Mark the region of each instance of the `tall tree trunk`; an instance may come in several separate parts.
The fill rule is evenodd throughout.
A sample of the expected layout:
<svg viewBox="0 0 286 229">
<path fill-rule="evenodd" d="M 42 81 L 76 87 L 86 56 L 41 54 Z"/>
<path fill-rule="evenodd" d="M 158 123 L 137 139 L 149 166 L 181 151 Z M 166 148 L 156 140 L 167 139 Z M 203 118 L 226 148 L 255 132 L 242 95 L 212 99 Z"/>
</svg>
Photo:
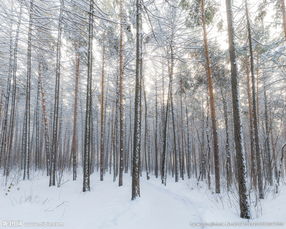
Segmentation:
<svg viewBox="0 0 286 229">
<path fill-rule="evenodd" d="M 274 174 L 275 180 L 277 181 L 278 176 L 278 172 L 277 163 L 278 161 L 276 149 L 276 143 L 274 139 L 273 128 L 273 118 L 274 120 L 273 115 L 271 109 L 270 110 L 270 130 L 271 144 L 273 156 L 272 155 L 273 160 Z"/>
<path fill-rule="evenodd" d="M 155 79 L 155 128 L 154 132 L 155 136 L 154 135 L 155 139 L 155 164 L 154 168 L 155 172 L 155 177 L 158 178 L 159 169 L 158 154 L 159 154 L 158 149 L 158 118 L 158 94 L 157 89 L 158 91 L 157 84 L 157 79 Z"/>
<path fill-rule="evenodd" d="M 270 185 L 272 186 L 273 184 L 273 179 L 271 161 L 271 155 L 270 138 L 270 130 L 268 112 L 268 103 L 266 90 L 266 86 L 264 84 L 264 104 L 265 112 L 264 110 L 265 122 L 265 126 L 266 138 L 265 142 L 266 156 L 267 177 L 267 179 Z"/>
<path fill-rule="evenodd" d="M 182 77 L 180 80 L 180 84 L 181 92 L 179 97 L 180 101 L 180 135 L 181 141 L 179 141 L 179 147 L 181 144 L 180 155 L 181 155 L 180 160 L 180 176 L 182 180 L 184 180 L 185 168 L 185 140 L 184 123 L 183 106 L 183 97 L 182 93 L 183 87 Z"/>
<path fill-rule="evenodd" d="M 234 41 L 233 20 L 232 8 L 231 4 L 231 0 L 226 0 L 226 9 L 227 15 L 228 33 L 229 47 L 229 51 L 231 66 L 231 81 L 232 93 L 233 113 L 234 135 L 235 144 L 236 152 L 237 176 L 238 180 L 239 198 L 240 208 L 240 217 L 250 219 L 250 211 L 249 202 L 247 194 L 246 177 L 246 171 L 244 153 L 242 141 L 242 127 L 240 115 L 239 93 L 238 88 L 238 78 L 237 65 Z"/>
<path fill-rule="evenodd" d="M 41 152 L 40 141 L 40 94 L 41 82 L 39 77 L 38 76 L 37 88 L 36 103 L 36 107 L 34 111 L 34 121 L 33 123 L 35 131 L 33 131 L 33 134 L 32 139 L 36 138 L 35 139 L 35 142 L 34 147 L 35 155 L 34 162 L 35 166 L 35 170 L 40 169 L 40 156 Z M 38 62 L 38 73 L 40 70 L 40 65 Z"/>
<path fill-rule="evenodd" d="M 256 159 L 254 147 L 253 120 L 253 108 L 252 103 L 251 84 L 250 78 L 249 65 L 247 60 L 246 67 L 247 85 L 247 92 L 248 104 L 249 122 L 249 127 L 250 145 L 250 149 L 251 167 L 251 178 L 252 182 L 250 183 L 254 186 L 255 190 L 257 187 L 257 183 L 256 166 Z"/>
<path fill-rule="evenodd" d="M 29 179 L 30 173 L 30 150 L 31 152 L 30 145 L 30 113 L 31 107 L 30 109 L 31 104 L 30 100 L 31 96 L 31 84 L 32 52 L 32 36 L 33 16 L 34 0 L 30 0 L 29 17 L 29 21 L 28 38 L 27 59 L 27 72 L 26 87 L 26 91 L 25 112 L 24 125 L 23 140 L 23 144 L 24 166 L 24 172 L 23 179 Z"/>
<path fill-rule="evenodd" d="M 170 57 L 171 61 L 169 71 L 169 86 L 170 104 L 170 108 L 172 120 L 173 135 L 173 139 L 174 149 L 173 147 L 174 155 L 174 164 L 175 178 L 175 182 L 178 182 L 179 175 L 178 168 L 179 161 L 178 160 L 178 158 L 177 144 L 176 139 L 177 141 L 176 133 L 176 127 L 174 110 L 173 99 L 173 77 L 174 63 L 174 59 L 173 46 L 171 43 L 170 48 Z"/>
<path fill-rule="evenodd" d="M 163 149 L 162 154 L 161 171 L 161 176 L 162 184 L 165 184 L 166 186 L 166 181 L 167 173 L 166 168 L 167 162 L 166 164 L 167 158 L 167 151 L 167 133 L 168 133 L 167 129 L 168 125 L 169 107 L 169 103 L 170 97 L 168 92 L 168 94 L 167 103 L 165 111 L 165 117 L 163 119 Z"/>
<path fill-rule="evenodd" d="M 105 170 L 105 155 L 104 151 L 105 149 L 104 145 L 105 139 L 104 141 L 105 135 L 105 124 L 104 109 L 105 111 L 104 102 L 105 84 L 105 44 L 103 44 L 102 53 L 102 65 L 101 84 L 101 99 L 100 124 L 100 147 L 100 180 L 103 181 L 103 178 Z"/>
<path fill-rule="evenodd" d="M 86 99 L 86 108 L 85 123 L 84 144 L 83 167 L 83 192 L 90 191 L 90 156 L 91 152 L 92 130 L 92 67 L 93 57 L 92 53 L 93 47 L 92 42 L 93 44 L 93 22 L 94 4 L 94 0 L 90 0 L 89 18 L 88 39 L 88 48 L 87 59 L 88 57 L 87 66 L 87 87 L 86 94 L 87 92 Z"/>
<path fill-rule="evenodd" d="M 72 144 L 71 148 L 73 171 L 73 180 L 76 180 L 77 176 L 77 157 L 78 147 L 77 130 L 77 126 L 78 106 L 78 94 L 79 84 L 80 64 L 80 55 L 78 51 L 76 51 L 75 56 L 75 75 L 74 94 L 74 103 L 73 122 L 73 127 Z M 75 48 L 78 49 L 78 47 Z"/>
<path fill-rule="evenodd" d="M 257 113 L 256 98 L 255 82 L 254 69 L 254 62 L 252 46 L 252 40 L 250 24 L 249 18 L 249 14 L 248 10 L 247 1 L 245 0 L 246 14 L 247 23 L 248 37 L 249 46 L 250 58 L 250 68 L 252 84 L 252 96 L 253 114 L 253 118 L 254 136 L 255 144 L 256 158 L 257 172 L 258 184 L 259 198 L 262 199 L 264 198 L 263 185 L 262 173 L 261 164 L 261 159 L 259 142 L 258 127 Z"/>
<path fill-rule="evenodd" d="M 140 96 L 141 86 L 140 82 L 141 72 L 140 73 L 141 68 L 140 65 L 142 64 L 140 59 L 141 57 L 140 50 L 141 52 L 140 44 L 141 46 L 141 40 L 140 42 L 141 36 L 141 4 L 142 4 L 141 0 L 136 0 L 136 67 L 135 90 L 135 99 L 134 126 L 134 137 L 133 142 L 134 140 L 133 149 L 133 155 L 132 178 L 132 200 L 133 200 L 140 196 L 140 180 L 139 182 L 140 176 L 140 144 L 141 132 L 140 107 Z"/>
<path fill-rule="evenodd" d="M 52 140 L 51 160 L 50 167 L 50 179 L 49 186 L 55 186 L 56 167 L 56 163 L 58 155 L 58 151 L 59 131 L 59 112 L 60 96 L 60 92 L 61 70 L 61 50 L 62 36 L 63 24 L 62 26 L 63 14 L 64 0 L 61 0 L 60 11 L 58 25 L 58 32 L 56 54 L 57 52 L 56 59 L 56 76 L 55 89 L 54 104 L 53 119 Z"/>
<path fill-rule="evenodd" d="M 51 157 L 50 144 L 49 129 L 48 116 L 46 108 L 46 104 L 45 95 L 42 82 L 41 71 L 39 71 L 39 78 L 41 86 L 41 101 L 42 113 L 44 124 L 44 131 L 45 149 L 46 159 L 47 175 L 50 175 L 50 170 L 51 166 L 50 165 Z M 40 61 L 40 70 L 42 65 L 42 64 Z"/>
<path fill-rule="evenodd" d="M 189 118 L 188 107 L 186 101 L 185 102 L 185 112 L 186 120 L 187 136 L 186 140 L 187 148 L 186 165 L 187 173 L 189 179 L 191 178 L 191 174 L 192 166 L 191 168 L 192 162 L 191 148 L 190 135 L 190 131 Z"/>
<path fill-rule="evenodd" d="M 13 143 L 14 135 L 15 124 L 16 114 L 16 104 L 17 84 L 17 71 L 18 65 L 17 67 L 18 53 L 18 49 L 19 37 L 20 27 L 22 19 L 22 1 L 20 4 L 20 9 L 16 32 L 14 47 L 13 56 L 12 81 L 13 80 L 12 94 L 11 103 L 11 109 L 10 114 L 8 143 L 7 150 L 7 162 L 5 163 L 6 167 L 6 169 L 5 173 L 8 178 L 9 173 L 11 156 L 12 152 Z M 0 164 L 1 166 L 1 162 L 0 160 Z"/>
<path fill-rule="evenodd" d="M 124 78 L 124 74 L 123 49 L 123 22 L 124 24 L 123 15 L 123 0 L 120 0 L 120 31 L 119 52 L 119 136 L 120 140 L 119 145 L 120 152 L 119 159 L 119 186 L 123 186 L 123 179 L 124 161 L 125 147 L 124 143 L 125 139 L 124 134 L 124 109 L 123 105 L 124 101 L 124 94 L 123 89 L 124 85 L 123 84 Z"/>
<path fill-rule="evenodd" d="M 148 110 L 147 99 L 145 87 L 145 82 L 143 78 L 142 87 L 144 99 L 144 104 L 145 108 L 144 113 L 145 123 L 144 140 L 144 153 L 145 163 L 146 177 L 148 181 L 150 178 L 149 174 L 150 170 L 149 155 L 149 146 L 150 142 L 149 138 L 148 121 Z M 149 145 L 148 143 L 149 141 Z"/>
<path fill-rule="evenodd" d="M 227 190 L 230 191 L 230 189 L 232 182 L 232 172 L 231 167 L 232 169 L 231 162 L 231 158 L 229 140 L 229 133 L 228 116 L 228 111 L 227 102 L 225 98 L 227 98 L 227 94 L 222 91 L 221 91 L 223 103 L 223 112 L 225 125 L 225 129 L 226 141 L 225 145 L 226 155 L 226 172 L 227 186 Z"/>
<path fill-rule="evenodd" d="M 218 137 L 217 132 L 216 115 L 215 106 L 212 77 L 211 66 L 209 54 L 207 35 L 206 27 L 205 8 L 205 0 L 201 0 L 201 9 L 202 19 L 203 31 L 204 49 L 206 61 L 205 66 L 207 74 L 208 82 L 208 87 L 210 106 L 212 125 L 213 144 L 215 169 L 215 189 L 216 193 L 220 193 L 220 173 L 219 154 Z"/>
<path fill-rule="evenodd" d="M 8 122 L 9 110 L 10 98 L 12 82 L 13 62 L 13 22 L 11 18 L 10 22 L 9 31 L 9 62 L 7 79 L 7 83 L 5 97 L 4 109 L 3 116 L 4 120 L 2 122 L 1 134 L 0 155 L 0 168 L 3 160 L 4 162 L 4 168 L 5 168 L 6 158 L 7 141 L 8 135 Z M 13 3 L 11 6 L 11 11 L 13 8 Z M 6 170 L 4 169 L 4 176 Z"/>
</svg>

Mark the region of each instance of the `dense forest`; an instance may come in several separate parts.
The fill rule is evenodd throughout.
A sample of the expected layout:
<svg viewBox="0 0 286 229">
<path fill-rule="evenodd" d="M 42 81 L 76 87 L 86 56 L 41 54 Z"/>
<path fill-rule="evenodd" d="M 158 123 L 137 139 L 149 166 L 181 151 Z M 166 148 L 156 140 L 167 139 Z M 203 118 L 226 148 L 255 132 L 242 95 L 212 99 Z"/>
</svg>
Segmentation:
<svg viewBox="0 0 286 229">
<path fill-rule="evenodd" d="M 3 185 L 10 188 L 21 180 L 31 180 L 38 173 L 49 177 L 46 186 L 62 188 L 64 177 L 82 182 L 78 189 L 87 192 L 97 188 L 90 177 L 93 173 L 103 182 L 109 175 L 118 186 L 124 186 L 128 179 L 132 181 L 129 196 L 133 201 L 145 193 L 139 188 L 142 180 L 154 179 L 164 187 L 170 182 L 182 182 L 193 179 L 197 184 L 204 183 L 213 194 L 232 193 L 236 196 L 241 218 L 252 219 L 251 206 L 262 200 L 270 192 L 278 194 L 285 181 L 286 171 L 286 23 L 285 0 L 107 0 L 0 0 L 0 169 Z"/>
</svg>

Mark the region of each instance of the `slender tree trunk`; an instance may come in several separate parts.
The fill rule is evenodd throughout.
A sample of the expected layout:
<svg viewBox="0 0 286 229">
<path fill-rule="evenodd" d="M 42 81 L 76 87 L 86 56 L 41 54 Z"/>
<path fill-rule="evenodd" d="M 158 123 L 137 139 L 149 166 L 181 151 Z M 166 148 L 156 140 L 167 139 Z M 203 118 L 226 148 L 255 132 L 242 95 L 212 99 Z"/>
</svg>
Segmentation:
<svg viewBox="0 0 286 229">
<path fill-rule="evenodd" d="M 259 198 L 262 199 L 264 198 L 263 185 L 262 172 L 261 163 L 261 159 L 259 143 L 258 126 L 257 114 L 256 97 L 255 83 L 254 68 L 254 63 L 252 45 L 252 40 L 250 24 L 249 19 L 249 15 L 248 10 L 247 1 L 245 0 L 246 12 L 247 23 L 248 35 L 249 46 L 250 58 L 250 68 L 252 83 L 252 97 L 253 113 L 253 117 L 254 137 L 255 142 L 256 158 L 257 172 L 258 184 Z"/>
<path fill-rule="evenodd" d="M 119 186 L 123 186 L 123 181 L 124 161 L 125 147 L 124 143 L 125 139 L 124 134 L 124 109 L 123 105 L 124 101 L 123 83 L 124 79 L 124 73 L 123 52 L 123 23 L 123 0 L 120 0 L 120 31 L 119 52 L 119 132 L 120 130 L 119 136 L 120 140 L 119 145 L 120 150 L 119 161 Z"/>
<path fill-rule="evenodd" d="M 273 159 L 274 174 L 276 182 L 277 181 L 278 175 L 278 171 L 277 164 L 278 160 L 277 159 L 276 144 L 274 139 L 273 128 L 273 116 L 270 108 L 270 130 L 271 144 L 273 155 L 272 157 Z"/>
<path fill-rule="evenodd" d="M 54 106 L 53 119 L 52 140 L 52 145 L 50 169 L 50 179 L 49 186 L 55 186 L 56 169 L 56 165 L 58 149 L 59 135 L 60 137 L 59 130 L 59 116 L 60 92 L 61 70 L 61 53 L 62 33 L 63 27 L 62 22 L 63 14 L 64 0 L 61 0 L 60 11 L 59 19 L 58 24 L 58 32 L 56 54 L 57 52 L 56 59 L 56 78 L 55 87 Z"/>
<path fill-rule="evenodd" d="M 92 67 L 93 57 L 92 53 L 93 47 L 92 42 L 93 44 L 93 21 L 94 5 L 94 1 L 90 0 L 89 18 L 88 41 L 88 51 L 87 58 L 88 56 L 87 67 L 87 87 L 86 106 L 85 127 L 84 140 L 84 144 L 83 167 L 83 192 L 90 191 L 90 156 L 91 152 L 92 130 Z"/>
<path fill-rule="evenodd" d="M 187 141 L 186 139 L 187 148 L 186 165 L 187 173 L 189 180 L 191 177 L 191 173 L 192 169 L 191 165 L 192 165 L 191 145 L 190 138 L 190 131 L 189 118 L 188 107 L 186 102 L 185 101 L 186 106 L 185 107 L 186 122 L 187 132 Z"/>
<path fill-rule="evenodd" d="M 170 51 L 171 59 L 169 75 L 169 86 L 170 104 L 170 108 L 172 120 L 173 135 L 173 139 L 174 149 L 173 148 L 174 154 L 174 162 L 175 178 L 175 182 L 178 182 L 179 177 L 178 166 L 179 162 L 178 161 L 178 157 L 177 144 L 176 139 L 177 141 L 176 133 L 176 129 L 175 118 L 173 100 L 173 78 L 174 62 L 174 58 L 173 47 L 171 43 L 170 47 Z"/>
<path fill-rule="evenodd" d="M 30 0 L 29 16 L 29 20 L 28 39 L 27 60 L 27 69 L 26 90 L 25 112 L 24 127 L 23 144 L 24 166 L 24 172 L 23 179 L 29 179 L 30 173 L 30 150 L 31 152 L 30 145 L 30 116 L 31 104 L 30 100 L 31 96 L 31 84 L 32 52 L 32 36 L 33 16 L 34 0 Z"/>
<path fill-rule="evenodd" d="M 249 127 L 250 145 L 250 149 L 251 167 L 251 178 L 252 182 L 250 183 L 254 186 L 255 190 L 257 187 L 257 183 L 256 166 L 256 159 L 254 147 L 253 120 L 253 109 L 252 102 L 251 85 L 250 76 L 249 67 L 248 63 L 246 63 L 246 67 L 247 83 L 247 93 L 248 103 L 249 121 Z"/>
<path fill-rule="evenodd" d="M 272 186 L 273 184 L 273 179 L 271 161 L 271 156 L 270 139 L 270 129 L 269 125 L 268 108 L 268 101 L 267 99 L 266 88 L 264 84 L 264 101 L 265 109 L 264 113 L 265 117 L 265 126 L 266 138 L 265 142 L 266 154 L 266 159 L 267 175 L 267 179 L 270 185 Z"/>
<path fill-rule="evenodd" d="M 11 156 L 12 152 L 14 135 L 15 124 L 16 114 L 16 104 L 17 84 L 17 71 L 18 65 L 17 67 L 18 51 L 19 35 L 21 22 L 22 20 L 22 1 L 20 4 L 20 11 L 18 20 L 17 25 L 15 40 L 14 46 L 13 59 L 12 77 L 13 83 L 12 89 L 11 108 L 10 114 L 9 129 L 9 134 L 7 150 L 7 155 L 6 170 L 5 174 L 7 178 L 9 174 Z M 1 159 L 0 161 L 0 166 L 1 164 Z"/>
<path fill-rule="evenodd" d="M 101 119 L 100 126 L 101 130 L 100 135 L 100 180 L 103 181 L 103 178 L 105 170 L 105 152 L 104 142 L 105 134 L 105 124 L 104 109 L 105 111 L 104 102 L 105 84 L 105 46 L 103 43 L 102 54 L 102 65 L 101 84 L 101 113 L 100 115 Z"/>
<path fill-rule="evenodd" d="M 157 84 L 157 79 L 155 79 L 155 131 L 154 129 L 155 133 L 155 143 L 154 141 L 155 145 L 155 167 L 154 165 L 155 172 L 155 176 L 157 179 L 159 174 L 158 169 L 159 171 L 158 166 L 159 168 L 158 159 L 158 152 L 159 154 L 158 149 L 159 151 L 158 146 L 158 94 L 157 89 L 158 91 Z"/>
<path fill-rule="evenodd" d="M 77 155 L 78 147 L 77 130 L 77 126 L 78 106 L 78 94 L 79 84 L 80 64 L 80 58 L 79 53 L 80 52 L 76 51 L 75 56 L 75 75 L 74 94 L 74 104 L 73 123 L 73 130 L 72 141 L 71 152 L 72 156 L 73 174 L 73 180 L 76 180 L 77 176 Z M 76 49 L 78 48 L 77 46 Z"/>
<path fill-rule="evenodd" d="M 212 77 L 211 68 L 210 58 L 209 55 L 208 44 L 206 27 L 205 14 L 205 0 L 201 0 L 201 5 L 202 21 L 203 29 L 204 49 L 206 61 L 205 67 L 206 69 L 208 81 L 208 87 L 210 106 L 212 125 L 213 144 L 215 169 L 215 189 L 216 193 L 220 193 L 220 175 L 219 152 L 218 139 L 217 132 L 216 115 L 215 106 Z"/>
<path fill-rule="evenodd" d="M 280 0 L 281 2 L 281 6 L 282 10 L 281 8 L 282 12 L 283 22 L 283 27 L 285 38 L 286 40 L 286 13 L 285 4 L 285 0 Z"/>
<path fill-rule="evenodd" d="M 226 143 L 225 142 L 226 158 L 226 173 L 227 185 L 227 189 L 229 192 L 231 187 L 232 181 L 232 174 L 231 167 L 232 169 L 231 162 L 231 158 L 229 140 L 229 133 L 228 116 L 228 111 L 227 102 L 225 98 L 227 97 L 226 92 L 225 94 L 221 91 L 223 103 L 223 111 L 225 127 Z"/>
<path fill-rule="evenodd" d="M 34 148 L 35 154 L 34 162 L 35 166 L 35 170 L 40 169 L 40 156 L 41 152 L 40 143 L 40 92 L 41 82 L 38 76 L 37 88 L 36 103 L 36 107 L 34 111 L 34 121 L 33 123 L 35 131 L 33 131 L 32 139 L 36 138 L 35 139 L 35 150 Z M 40 68 L 40 64 L 38 62 L 38 68 Z M 33 136 L 34 134 L 35 132 L 35 136 Z M 40 70 L 41 69 L 37 70 L 40 71 Z"/>
<path fill-rule="evenodd" d="M 180 97 L 180 119 L 181 119 L 180 123 L 181 141 L 179 141 L 180 145 L 181 145 L 180 154 L 181 155 L 180 162 L 180 175 L 182 180 L 184 180 L 185 168 L 185 141 L 184 124 L 183 107 L 183 100 L 182 89 L 183 91 L 182 79 L 180 79 L 180 86 L 181 90 Z"/>
<path fill-rule="evenodd" d="M 166 176 L 167 178 L 166 169 L 167 162 L 166 164 L 167 158 L 166 159 L 167 149 L 167 130 L 168 124 L 169 108 L 169 104 L 170 96 L 168 95 L 166 108 L 165 111 L 165 116 L 163 120 L 164 124 L 163 125 L 163 149 L 162 154 L 161 171 L 161 176 L 162 184 L 165 184 L 166 186 Z"/>
<path fill-rule="evenodd" d="M 240 206 L 240 217 L 249 219 L 250 215 L 249 202 L 247 194 L 246 177 L 246 171 L 243 145 L 242 142 L 242 127 L 240 115 L 239 93 L 238 88 L 238 77 L 236 57 L 234 41 L 233 20 L 232 8 L 231 4 L 231 0 L 226 0 L 226 9 L 227 15 L 228 33 L 229 47 L 229 51 L 231 66 L 231 82 L 232 92 L 233 114 L 234 136 L 236 151 L 237 176 L 238 180 L 239 200 Z"/>
<path fill-rule="evenodd" d="M 41 95 L 41 99 L 42 113 L 44 124 L 44 133 L 45 147 L 46 159 L 47 175 L 50 175 L 50 162 L 51 158 L 50 145 L 49 128 L 48 117 L 46 109 L 46 104 L 45 95 L 42 83 L 41 70 L 42 63 L 40 61 L 39 81 L 40 79 L 41 89 L 40 87 Z"/>
<path fill-rule="evenodd" d="M 141 69 L 140 64 L 142 64 L 140 59 L 141 57 L 140 50 L 141 52 L 140 44 L 141 46 L 141 29 L 141 4 L 142 4 L 141 0 L 136 0 L 136 67 L 135 90 L 135 105 L 134 120 L 134 136 L 133 155 L 132 178 L 132 200 L 133 200 L 140 196 L 140 180 L 139 182 L 140 176 L 140 142 L 141 134 L 140 105 L 140 92 L 141 88 L 140 81 L 141 72 L 140 71 Z"/>
<path fill-rule="evenodd" d="M 145 87 L 145 82 L 143 79 L 142 86 L 143 94 L 144 98 L 145 112 L 144 111 L 145 117 L 145 123 L 144 140 L 144 153 L 145 161 L 146 177 L 148 181 L 150 178 L 149 174 L 150 170 L 149 155 L 149 145 L 148 143 L 150 142 L 149 139 L 148 120 L 148 112 L 147 99 Z"/>
</svg>

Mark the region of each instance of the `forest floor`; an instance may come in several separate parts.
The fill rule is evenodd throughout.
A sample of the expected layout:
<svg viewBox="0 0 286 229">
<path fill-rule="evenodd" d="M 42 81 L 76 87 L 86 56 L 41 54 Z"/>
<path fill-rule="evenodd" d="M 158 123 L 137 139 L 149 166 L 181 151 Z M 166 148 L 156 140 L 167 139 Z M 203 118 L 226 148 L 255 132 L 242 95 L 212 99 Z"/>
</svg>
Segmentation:
<svg viewBox="0 0 286 229">
<path fill-rule="evenodd" d="M 286 190 L 285 185 L 278 195 L 269 190 L 265 200 L 259 201 L 256 207 L 252 207 L 252 220 L 243 220 L 239 218 L 237 198 L 234 192 L 215 194 L 208 190 L 205 184 L 199 184 L 194 180 L 187 180 L 176 183 L 169 177 L 167 186 L 163 186 L 158 179 L 152 178 L 148 180 L 141 178 L 141 198 L 131 202 L 131 180 L 129 175 L 124 175 L 124 187 L 118 187 L 117 182 L 113 182 L 110 175 L 105 176 L 104 182 L 100 182 L 97 173 L 91 177 L 91 192 L 84 193 L 81 191 L 82 183 L 81 175 L 77 181 L 73 182 L 70 174 L 63 177 L 61 187 L 48 187 L 48 177 L 37 174 L 28 181 L 21 181 L 20 177 L 13 177 L 11 188 L 3 186 L 3 177 L 0 177 L 1 184 L 0 201 L 0 228 L 7 228 L 9 224 L 15 228 L 56 228 L 79 229 L 106 229 L 110 228 L 123 229 L 176 229 L 199 228 L 260 228 L 286 228 Z M 257 200 L 252 199 L 252 206 Z"/>
</svg>

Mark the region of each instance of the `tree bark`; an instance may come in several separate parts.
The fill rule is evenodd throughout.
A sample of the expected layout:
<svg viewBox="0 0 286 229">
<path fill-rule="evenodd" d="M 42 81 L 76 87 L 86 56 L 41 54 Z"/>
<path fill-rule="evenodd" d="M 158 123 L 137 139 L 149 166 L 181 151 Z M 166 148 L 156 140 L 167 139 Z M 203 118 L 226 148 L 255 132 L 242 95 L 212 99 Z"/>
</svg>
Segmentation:
<svg viewBox="0 0 286 229">
<path fill-rule="evenodd" d="M 77 155 L 78 147 L 77 126 L 78 106 L 78 94 L 79 84 L 80 64 L 80 58 L 78 50 L 77 50 L 75 54 L 75 76 L 74 95 L 74 104 L 73 123 L 73 131 L 72 142 L 71 151 L 72 155 L 73 175 L 73 180 L 76 180 L 77 176 Z"/>
<path fill-rule="evenodd" d="M 252 103 L 251 84 L 250 78 L 249 65 L 247 60 L 246 67 L 247 85 L 247 92 L 248 104 L 249 122 L 249 127 L 250 145 L 250 150 L 251 168 L 251 181 L 252 179 L 251 185 L 253 185 L 255 189 L 257 188 L 257 184 L 256 165 L 256 159 L 254 147 L 253 120 L 253 108 Z"/>
<path fill-rule="evenodd" d="M 235 144 L 236 150 L 236 155 L 237 173 L 239 194 L 240 212 L 240 217 L 250 219 L 249 199 L 248 201 L 246 182 L 246 171 L 244 153 L 242 141 L 242 128 L 240 114 L 239 94 L 238 87 L 238 77 L 236 59 L 235 47 L 234 43 L 233 18 L 231 0 L 226 0 L 226 9 L 227 15 L 228 33 L 229 47 L 229 51 L 231 66 L 231 83 L 232 93 L 233 113 L 234 135 Z"/>
<path fill-rule="evenodd" d="M 57 158 L 59 134 L 59 114 L 60 92 L 61 70 L 61 53 L 62 33 L 63 27 L 62 23 L 64 0 L 61 0 L 60 11 L 58 25 L 58 32 L 56 52 L 56 78 L 55 87 L 54 106 L 53 119 L 52 140 L 52 145 L 50 169 L 50 179 L 49 186 L 55 186 L 56 163 Z"/>
<path fill-rule="evenodd" d="M 29 17 L 29 21 L 28 38 L 27 59 L 27 70 L 26 87 L 26 91 L 25 112 L 24 124 L 23 137 L 23 145 L 24 165 L 24 172 L 23 179 L 29 179 L 30 173 L 30 122 L 31 98 L 31 82 L 32 54 L 32 38 L 33 14 L 34 0 L 30 0 Z"/>
<path fill-rule="evenodd" d="M 281 8 L 282 12 L 283 22 L 283 27 L 285 38 L 286 40 L 286 13 L 285 4 L 285 0 L 280 0 L 281 2 L 281 6 L 282 10 Z"/>
<path fill-rule="evenodd" d="M 84 141 L 83 174 L 83 192 L 90 191 L 90 156 L 91 152 L 92 130 L 92 69 L 93 57 L 92 53 L 93 47 L 92 42 L 93 44 L 93 22 L 94 4 L 94 0 L 90 0 L 89 18 L 88 39 L 88 51 L 87 55 L 88 59 L 87 64 L 87 76 L 86 105 L 85 126 Z"/>
<path fill-rule="evenodd" d="M 248 10 L 247 1 L 245 0 L 246 14 L 247 23 L 248 37 L 249 46 L 250 58 L 250 68 L 252 84 L 252 91 L 253 119 L 254 134 L 256 158 L 257 173 L 258 183 L 259 198 L 262 199 L 264 198 L 263 185 L 262 173 L 261 164 L 261 159 L 259 142 L 258 127 L 257 113 L 256 98 L 255 82 L 254 69 L 254 62 L 252 46 L 252 40 L 250 23 L 249 18 L 249 14 Z"/>
<path fill-rule="evenodd" d="M 208 88 L 210 107 L 212 124 L 213 146 L 214 153 L 215 173 L 215 189 L 216 193 L 220 193 L 220 177 L 219 150 L 218 141 L 217 128 L 216 117 L 214 92 L 213 85 L 211 67 L 208 45 L 206 26 L 205 11 L 205 0 L 201 0 L 201 10 L 202 18 L 203 34 L 204 46 L 204 50 L 206 61 L 205 66 L 207 75 L 208 83 Z"/>
<path fill-rule="evenodd" d="M 124 101 L 124 84 L 123 86 L 124 78 L 124 73 L 123 52 L 123 47 L 124 49 L 123 42 L 123 22 L 124 24 L 123 17 L 123 0 L 120 0 L 120 31 L 119 52 L 119 132 L 120 130 L 119 136 L 120 140 L 119 145 L 120 152 L 119 159 L 119 186 L 123 186 L 123 181 L 124 161 L 125 147 L 124 143 L 125 139 L 124 134 L 124 109 L 123 105 Z"/>
<path fill-rule="evenodd" d="M 140 73 L 141 67 L 141 55 L 140 53 L 141 49 L 140 47 L 141 43 L 140 39 L 141 39 L 141 4 L 142 4 L 141 0 L 136 0 L 136 67 L 135 90 L 135 102 L 134 107 L 135 105 L 134 120 L 134 137 L 133 142 L 134 140 L 133 149 L 133 155 L 132 178 L 132 200 L 134 200 L 138 197 L 140 197 L 140 180 L 139 182 L 140 176 L 140 146 L 141 130 L 140 109 L 140 95 L 141 87 L 140 83 L 141 71 Z"/>
<path fill-rule="evenodd" d="M 105 121 L 104 112 L 105 108 L 104 105 L 105 81 L 105 44 L 103 44 L 102 53 L 102 65 L 101 84 L 101 103 L 100 118 L 101 116 L 100 123 L 100 130 L 101 128 L 100 137 L 100 180 L 103 181 L 103 179 L 105 168 L 105 149 L 104 145 L 105 139 L 104 141 L 105 135 Z"/>
</svg>

